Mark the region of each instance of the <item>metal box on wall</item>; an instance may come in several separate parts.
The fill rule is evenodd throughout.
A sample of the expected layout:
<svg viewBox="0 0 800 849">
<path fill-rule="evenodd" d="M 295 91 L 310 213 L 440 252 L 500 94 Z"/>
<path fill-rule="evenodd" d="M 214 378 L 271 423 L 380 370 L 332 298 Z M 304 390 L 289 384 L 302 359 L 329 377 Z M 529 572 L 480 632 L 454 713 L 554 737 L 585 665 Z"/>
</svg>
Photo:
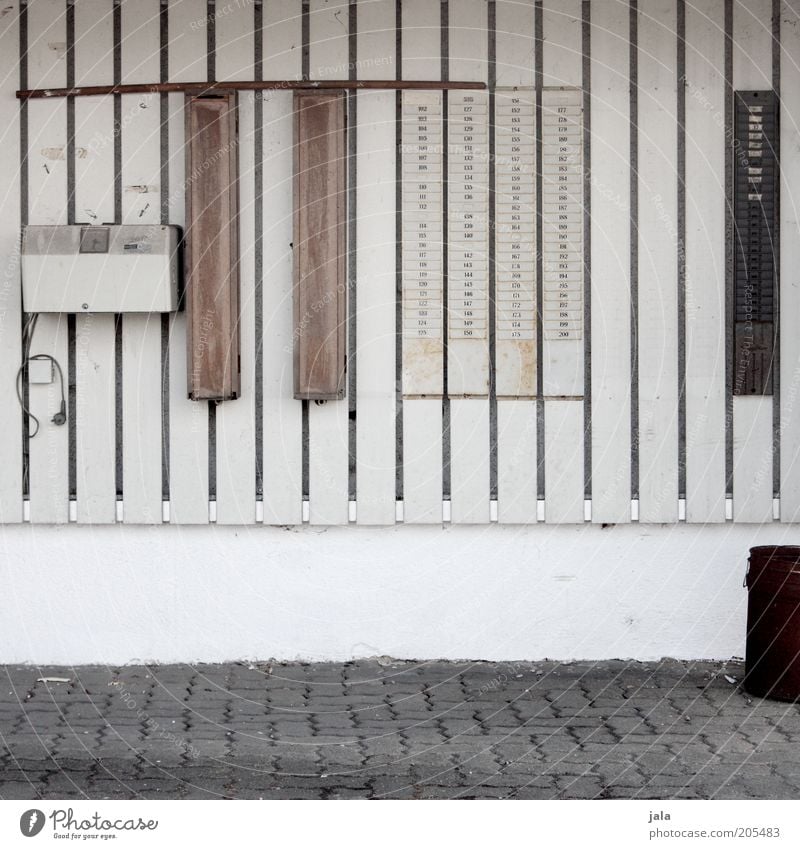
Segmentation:
<svg viewBox="0 0 800 849">
<path fill-rule="evenodd" d="M 180 230 L 177 226 L 157 225 L 30 225 L 23 232 L 21 264 L 23 307 L 27 313 L 83 313 L 169 312 L 179 309 L 179 254 Z"/>
</svg>

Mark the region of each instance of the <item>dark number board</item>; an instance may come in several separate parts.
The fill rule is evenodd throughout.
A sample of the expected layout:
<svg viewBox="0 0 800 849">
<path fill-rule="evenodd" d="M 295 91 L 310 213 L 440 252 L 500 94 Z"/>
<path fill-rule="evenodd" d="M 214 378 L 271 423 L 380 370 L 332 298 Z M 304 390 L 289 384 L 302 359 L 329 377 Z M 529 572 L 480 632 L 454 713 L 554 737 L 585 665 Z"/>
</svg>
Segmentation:
<svg viewBox="0 0 800 849">
<path fill-rule="evenodd" d="M 777 146 L 777 102 L 773 91 L 736 91 L 735 96 L 734 134 L 734 352 L 733 393 L 737 395 L 768 395 L 772 393 L 772 370 L 775 332 L 776 282 L 776 248 L 778 167 Z"/>
</svg>

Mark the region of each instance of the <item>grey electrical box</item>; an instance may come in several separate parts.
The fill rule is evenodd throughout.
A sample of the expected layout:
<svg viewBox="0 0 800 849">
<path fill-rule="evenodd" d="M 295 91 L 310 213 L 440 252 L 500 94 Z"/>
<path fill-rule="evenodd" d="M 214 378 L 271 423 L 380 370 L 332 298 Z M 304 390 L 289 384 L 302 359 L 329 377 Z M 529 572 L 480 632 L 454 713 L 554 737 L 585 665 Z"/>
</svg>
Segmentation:
<svg viewBox="0 0 800 849">
<path fill-rule="evenodd" d="M 180 229 L 175 225 L 94 225 L 26 226 L 23 235 L 21 264 L 23 308 L 28 313 L 133 312 L 169 312 L 179 309 L 179 257 Z"/>
</svg>

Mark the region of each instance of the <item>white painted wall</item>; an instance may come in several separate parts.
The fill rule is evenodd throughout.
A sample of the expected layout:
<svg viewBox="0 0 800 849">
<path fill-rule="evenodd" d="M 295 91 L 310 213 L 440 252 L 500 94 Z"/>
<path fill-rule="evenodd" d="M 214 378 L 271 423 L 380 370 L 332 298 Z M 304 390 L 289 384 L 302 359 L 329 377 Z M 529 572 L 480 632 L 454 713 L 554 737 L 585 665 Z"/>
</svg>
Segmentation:
<svg viewBox="0 0 800 849">
<path fill-rule="evenodd" d="M 344 528 L 146 527 L 7 526 L 0 529 L 0 584 L 4 589 L 0 630 L 0 663 L 120 663 L 135 661 L 221 661 L 235 659 L 341 659 L 378 655 L 420 659 L 443 658 L 497 659 L 722 658 L 744 654 L 746 594 L 742 584 L 748 547 L 760 543 L 798 543 L 798 532 L 787 526 L 680 526 L 537 526 Z"/>
</svg>

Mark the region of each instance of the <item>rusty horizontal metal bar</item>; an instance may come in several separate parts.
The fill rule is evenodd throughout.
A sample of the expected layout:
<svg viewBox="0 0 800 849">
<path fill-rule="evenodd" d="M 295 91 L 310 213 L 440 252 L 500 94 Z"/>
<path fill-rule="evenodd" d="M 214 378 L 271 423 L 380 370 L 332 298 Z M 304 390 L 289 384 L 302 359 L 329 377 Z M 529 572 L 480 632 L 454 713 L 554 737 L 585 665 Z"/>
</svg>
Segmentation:
<svg viewBox="0 0 800 849">
<path fill-rule="evenodd" d="M 262 80 L 242 81 L 238 80 L 222 82 L 190 82 L 144 83 L 17 90 L 16 97 L 21 100 L 30 99 L 97 96 L 120 94 L 198 93 L 220 91 L 304 90 L 486 90 L 486 83 L 478 81 L 437 81 L 395 80 L 321 80 L 317 81 L 297 80 Z"/>
</svg>

